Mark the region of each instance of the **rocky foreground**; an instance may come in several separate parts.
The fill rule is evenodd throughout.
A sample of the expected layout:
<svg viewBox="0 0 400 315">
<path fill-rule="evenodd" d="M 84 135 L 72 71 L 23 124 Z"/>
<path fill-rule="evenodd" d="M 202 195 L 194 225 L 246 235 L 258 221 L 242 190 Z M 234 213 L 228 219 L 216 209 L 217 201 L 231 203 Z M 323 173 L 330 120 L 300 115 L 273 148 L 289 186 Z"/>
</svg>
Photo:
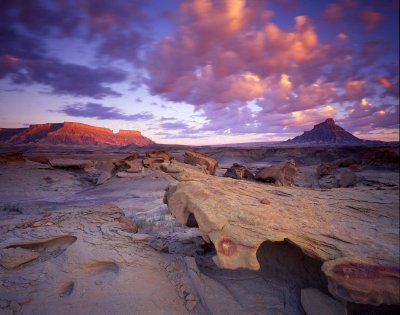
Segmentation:
<svg viewBox="0 0 400 315">
<path fill-rule="evenodd" d="M 64 148 L 28 147 L 23 153 L 9 152 L 0 155 L 0 313 L 10 314 L 302 314 L 396 314 L 399 310 L 399 180 L 396 148 L 355 150 L 329 148 L 323 158 L 311 152 L 308 156 L 299 149 L 283 149 L 264 155 L 268 151 L 202 148 L 200 154 L 181 147 L 168 148 L 169 152 L 122 149 Z M 286 168 L 276 167 L 278 182 L 266 168 L 269 164 L 284 165 L 284 159 L 291 159 L 289 181 Z M 256 181 L 256 174 L 264 174 L 263 181 Z M 227 162 L 232 159 L 241 164 L 232 165 Z"/>
</svg>

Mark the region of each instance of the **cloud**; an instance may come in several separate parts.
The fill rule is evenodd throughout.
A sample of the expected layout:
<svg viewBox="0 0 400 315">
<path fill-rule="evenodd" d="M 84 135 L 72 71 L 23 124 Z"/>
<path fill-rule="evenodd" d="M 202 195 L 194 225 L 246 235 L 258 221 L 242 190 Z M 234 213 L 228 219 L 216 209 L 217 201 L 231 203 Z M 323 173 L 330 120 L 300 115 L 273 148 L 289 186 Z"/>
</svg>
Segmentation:
<svg viewBox="0 0 400 315">
<path fill-rule="evenodd" d="M 182 122 L 164 122 L 166 123 L 161 123 L 160 126 L 164 129 L 180 130 L 184 129 L 184 130 L 188 129 L 192 129 L 186 123 Z"/>
<path fill-rule="evenodd" d="M 65 106 L 60 112 L 62 112 L 70 116 L 77 117 L 82 117 L 93 118 L 101 120 L 105 120 L 109 119 L 129 121 L 146 120 L 152 119 L 154 116 L 150 113 L 147 112 L 135 114 L 130 114 L 132 115 L 122 113 L 120 110 L 114 107 L 106 106 L 96 103 L 88 103 L 84 104 L 74 104 Z"/>
<path fill-rule="evenodd" d="M 347 114 L 342 120 L 344 125 L 352 131 L 365 131 L 370 130 L 374 128 L 399 128 L 399 105 L 385 104 L 378 106 L 373 104 L 365 98 L 362 98 L 360 101 L 346 108 Z"/>
<path fill-rule="evenodd" d="M 362 38 L 349 30 L 354 27 L 356 16 L 362 16 L 361 20 L 370 29 L 377 27 L 379 20 L 372 9 L 360 8 L 360 4 L 353 0 L 344 0 L 328 5 L 323 13 L 326 19 L 332 22 L 346 19 L 345 27 L 338 27 L 337 37 L 330 40 L 318 37 L 318 28 L 322 24 L 315 24 L 308 16 L 296 15 L 291 27 L 281 28 L 272 19 L 275 13 L 270 11 L 267 5 L 243 0 L 206 1 L 182 1 L 176 27 L 176 32 L 158 40 L 147 52 L 144 64 L 149 76 L 146 83 L 152 94 L 161 96 L 169 101 L 190 103 L 206 118 L 207 122 L 201 130 L 205 132 L 239 133 L 264 132 L 270 131 L 291 133 L 324 120 L 329 116 L 335 116 L 341 110 L 344 102 L 358 102 L 364 97 L 391 95 L 398 99 L 395 87 L 398 76 L 388 70 L 394 55 L 393 46 L 369 37 L 365 33 Z M 260 109 L 257 114 L 248 107 L 249 102 L 255 103 Z M 385 53 L 390 57 L 385 60 L 381 58 Z"/>
<path fill-rule="evenodd" d="M 366 9 L 359 15 L 359 19 L 363 24 L 364 22 L 364 30 L 365 32 L 369 32 L 373 31 L 378 24 L 382 19 L 383 17 L 381 13 L 374 11 L 371 9 Z"/>
<path fill-rule="evenodd" d="M 4 24 L 14 31 L 13 41 L 6 41 L 6 43 L 15 47 L 19 46 L 19 42 L 29 33 L 36 41 L 39 46 L 43 38 L 78 38 L 98 44 L 97 54 L 103 57 L 115 59 L 122 59 L 129 62 L 139 62 L 138 54 L 141 47 L 148 39 L 144 32 L 149 30 L 149 19 L 144 10 L 149 2 L 142 0 L 129 1 L 121 0 L 109 1 L 105 0 L 85 1 L 74 0 L 70 1 L 53 1 L 49 3 L 45 1 L 38 1 L 32 2 L 5 0 L 0 3 L 0 18 Z M 22 54 L 17 56 L 21 58 Z"/>
<path fill-rule="evenodd" d="M 329 4 L 326 8 L 324 12 L 324 16 L 327 20 L 332 21 L 336 21 L 342 18 L 344 13 L 343 11 L 343 7 L 340 5 L 336 3 L 332 4 Z"/>
<path fill-rule="evenodd" d="M 56 60 L 20 60 L 15 57 L 6 55 L 0 57 L 0 65 L 3 70 L 5 69 L 7 74 L 9 74 L 13 83 L 18 84 L 31 84 L 35 83 L 42 84 L 51 88 L 51 93 L 56 94 L 65 94 L 77 96 L 87 96 L 100 99 L 109 96 L 119 96 L 120 94 L 109 87 L 105 85 L 124 81 L 128 75 L 124 71 L 113 68 L 91 68 L 84 66 L 66 63 L 62 63 Z"/>
</svg>

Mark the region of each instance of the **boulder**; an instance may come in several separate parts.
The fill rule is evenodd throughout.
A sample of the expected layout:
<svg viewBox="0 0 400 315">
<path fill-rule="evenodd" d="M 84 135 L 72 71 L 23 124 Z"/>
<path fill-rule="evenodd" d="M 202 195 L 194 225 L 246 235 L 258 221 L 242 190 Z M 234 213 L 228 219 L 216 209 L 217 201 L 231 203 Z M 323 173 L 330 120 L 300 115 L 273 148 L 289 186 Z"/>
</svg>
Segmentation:
<svg viewBox="0 0 400 315">
<path fill-rule="evenodd" d="M 400 296 L 399 272 L 400 274 L 399 260 L 387 260 L 376 257 L 354 256 L 348 256 L 333 260 L 327 261 L 322 265 L 322 269 L 329 281 L 329 290 L 338 298 L 348 301 L 353 301 L 360 304 L 371 304 L 377 306 L 383 304 L 389 305 L 394 304 L 399 304 Z"/>
<path fill-rule="evenodd" d="M 70 158 L 50 158 L 49 161 L 50 165 L 54 168 L 76 169 L 83 169 L 91 167 L 94 165 L 94 162 L 91 160 L 74 159 Z"/>
<path fill-rule="evenodd" d="M 236 179 L 244 179 L 253 180 L 254 178 L 254 176 L 245 166 L 235 163 L 225 172 L 226 173 L 222 176 L 227 177 L 228 177 Z"/>
<path fill-rule="evenodd" d="M 342 170 L 341 170 L 337 177 L 339 187 L 351 187 L 357 184 L 357 178 L 356 174 L 349 169 L 344 169 Z"/>
<path fill-rule="evenodd" d="M 150 157 L 143 159 L 143 166 L 146 168 L 151 168 L 160 167 L 161 164 L 165 163 L 165 162 L 164 158 L 154 157 L 150 158 Z"/>
<path fill-rule="evenodd" d="M 339 168 L 348 168 L 353 171 L 357 172 L 361 171 L 361 167 L 356 160 L 349 158 L 345 159 L 339 159 L 328 163 L 324 163 L 318 166 L 317 169 L 317 174 L 320 178 L 321 177 L 334 174 L 338 169 Z"/>
<path fill-rule="evenodd" d="M 266 167 L 265 167 L 256 173 L 255 178 L 260 181 L 271 182 L 275 183 L 278 186 L 285 186 L 289 185 L 289 186 L 293 185 L 293 181 L 295 177 L 298 173 L 294 160 L 286 160 L 278 164 Z"/>
<path fill-rule="evenodd" d="M 205 167 L 205 172 L 208 174 L 213 175 L 215 172 L 218 165 L 218 161 L 215 159 L 206 155 L 202 154 L 198 152 L 190 151 L 186 151 L 184 157 L 184 163 L 189 164 L 195 166 L 199 165 Z"/>
<path fill-rule="evenodd" d="M 173 155 L 169 152 L 167 151 L 163 151 L 154 150 L 150 151 L 147 151 L 146 153 L 146 157 L 151 158 L 160 158 L 164 159 L 165 162 L 168 162 L 174 159 Z"/>
<path fill-rule="evenodd" d="M 317 174 L 319 177 L 328 176 L 326 175 L 331 175 L 336 172 L 337 168 L 337 165 L 333 163 L 323 163 L 317 167 Z"/>
<path fill-rule="evenodd" d="M 169 185 L 164 198 L 170 211 L 179 223 L 186 224 L 190 215 L 194 216 L 203 240 L 214 243 L 216 250 L 214 261 L 219 267 L 230 269 L 245 268 L 257 271 L 260 267 L 257 253 L 262 243 L 286 241 L 301 249 L 304 254 L 316 261 L 323 262 L 322 272 L 328 277 L 329 291 L 333 296 L 351 302 L 377 305 L 384 303 L 391 304 L 400 303 L 400 272 L 398 262 L 400 258 L 399 247 L 399 199 L 397 190 L 388 190 L 383 201 L 381 191 L 366 189 L 356 189 L 315 190 L 296 187 L 276 187 L 248 181 L 238 181 L 230 178 L 211 176 L 186 169 L 182 172 L 170 175 L 178 181 Z M 261 202 L 267 197 L 268 203 Z"/>
</svg>

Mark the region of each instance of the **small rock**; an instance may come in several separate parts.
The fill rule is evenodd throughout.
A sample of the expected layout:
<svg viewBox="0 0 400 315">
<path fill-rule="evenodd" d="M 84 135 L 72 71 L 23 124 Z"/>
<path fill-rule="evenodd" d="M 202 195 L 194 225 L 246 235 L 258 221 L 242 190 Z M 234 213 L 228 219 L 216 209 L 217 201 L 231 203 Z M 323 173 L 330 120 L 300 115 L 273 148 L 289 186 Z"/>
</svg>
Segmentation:
<svg viewBox="0 0 400 315">
<path fill-rule="evenodd" d="M 16 301 L 12 301 L 10 304 L 11 311 L 12 310 L 16 312 L 20 310 L 21 308 L 20 303 L 19 305 Z"/>
<path fill-rule="evenodd" d="M 262 204 L 269 205 L 271 204 L 271 201 L 269 199 L 265 198 L 260 201 Z"/>
<path fill-rule="evenodd" d="M 188 301 L 196 301 L 197 299 L 195 295 L 191 294 L 187 295 L 185 299 Z"/>
<path fill-rule="evenodd" d="M 190 300 L 192 301 L 187 301 L 186 305 L 186 309 L 189 311 L 193 311 L 194 309 L 197 305 L 197 301 L 196 301 Z"/>
<path fill-rule="evenodd" d="M 179 288 L 179 294 L 180 292 L 181 296 L 184 296 L 190 294 L 190 290 L 187 286 L 183 285 Z"/>
<path fill-rule="evenodd" d="M 100 280 L 96 280 L 95 283 L 97 285 L 102 285 L 103 283 L 104 282 Z"/>
</svg>

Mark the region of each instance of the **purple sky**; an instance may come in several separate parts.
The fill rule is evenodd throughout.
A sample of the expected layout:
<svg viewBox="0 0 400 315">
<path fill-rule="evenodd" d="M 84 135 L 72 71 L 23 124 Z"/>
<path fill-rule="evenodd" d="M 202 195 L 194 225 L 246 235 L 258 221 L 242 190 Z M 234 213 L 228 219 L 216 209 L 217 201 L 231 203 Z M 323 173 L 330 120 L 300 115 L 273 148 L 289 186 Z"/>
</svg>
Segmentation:
<svg viewBox="0 0 400 315">
<path fill-rule="evenodd" d="M 399 0 L 353 0 L 334 1 L 290 0 L 152 0 L 35 0 L 1 0 L 0 7 L 0 127 L 19 127 L 34 123 L 73 121 L 108 127 L 116 131 L 120 129 L 137 129 L 159 143 L 208 144 L 284 140 L 295 136 L 331 116 L 344 128 L 364 139 L 399 140 Z"/>
</svg>

